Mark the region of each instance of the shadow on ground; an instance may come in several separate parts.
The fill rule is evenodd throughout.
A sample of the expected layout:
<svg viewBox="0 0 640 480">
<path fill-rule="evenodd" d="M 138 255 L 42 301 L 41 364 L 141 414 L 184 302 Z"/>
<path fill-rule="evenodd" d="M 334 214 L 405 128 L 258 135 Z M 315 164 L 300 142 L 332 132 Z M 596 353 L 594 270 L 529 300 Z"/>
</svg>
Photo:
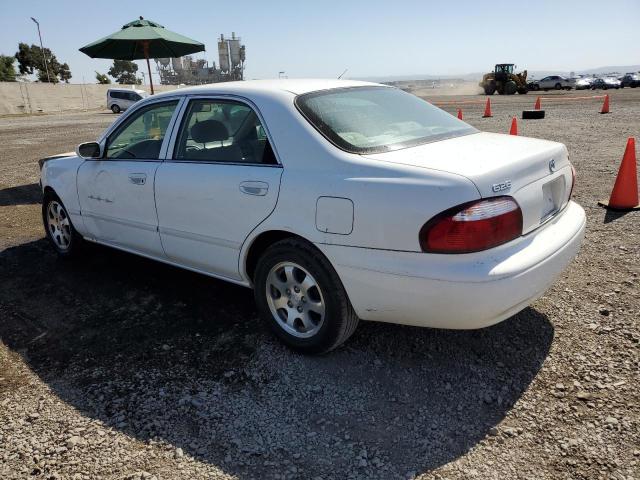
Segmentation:
<svg viewBox="0 0 640 480">
<path fill-rule="evenodd" d="M 553 327 L 545 316 L 531 308 L 492 328 L 467 332 L 442 331 L 363 322 L 348 345 L 324 357 L 302 357 L 275 343 L 257 319 L 250 290 L 123 253 L 93 246 L 83 258 L 70 262 L 58 260 L 44 239 L 0 252 L 0 339 L 23 359 L 61 398 L 87 415 L 140 440 L 158 439 L 240 478 L 269 478 L 288 471 L 288 479 L 330 474 L 339 479 L 355 473 L 366 478 L 405 478 L 408 472 L 423 472 L 458 458 L 480 441 L 501 420 L 533 380 L 548 353 L 553 337 Z"/>
<path fill-rule="evenodd" d="M 0 206 L 28 205 L 41 203 L 42 195 L 39 185 L 36 183 L 0 189 Z"/>
<path fill-rule="evenodd" d="M 624 210 L 607 209 L 604 218 L 604 222 L 605 224 L 613 222 L 619 219 L 632 212 L 633 210 L 624 211 Z"/>
</svg>

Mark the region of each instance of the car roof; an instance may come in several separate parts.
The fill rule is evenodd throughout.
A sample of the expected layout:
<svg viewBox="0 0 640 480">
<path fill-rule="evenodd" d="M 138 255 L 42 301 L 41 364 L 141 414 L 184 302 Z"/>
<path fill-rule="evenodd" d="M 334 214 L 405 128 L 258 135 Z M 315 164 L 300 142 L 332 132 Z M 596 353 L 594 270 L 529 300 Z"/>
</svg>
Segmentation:
<svg viewBox="0 0 640 480">
<path fill-rule="evenodd" d="M 145 91 L 141 89 L 127 88 L 109 88 L 108 91 L 116 91 L 133 92 L 140 93 Z"/>
<path fill-rule="evenodd" d="M 387 87 L 389 86 L 370 82 L 335 79 L 267 79 L 263 80 L 254 80 L 225 82 L 202 85 L 173 90 L 154 95 L 154 97 L 173 95 L 177 93 L 186 94 L 217 94 L 221 93 L 232 94 L 274 94 L 278 92 L 288 92 L 294 95 L 298 95 L 311 92 L 330 89 L 369 86 L 380 86 Z"/>
</svg>

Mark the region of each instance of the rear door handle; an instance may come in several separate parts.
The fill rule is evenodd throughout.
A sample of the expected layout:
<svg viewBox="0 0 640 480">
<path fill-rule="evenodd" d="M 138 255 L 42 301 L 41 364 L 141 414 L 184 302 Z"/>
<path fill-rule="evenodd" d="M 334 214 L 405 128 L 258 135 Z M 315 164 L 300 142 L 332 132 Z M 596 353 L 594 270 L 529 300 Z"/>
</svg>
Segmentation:
<svg viewBox="0 0 640 480">
<path fill-rule="evenodd" d="M 261 196 L 265 196 L 268 192 L 269 185 L 265 182 L 259 181 L 244 181 L 239 184 L 240 191 L 246 194 L 250 195 Z"/>
<path fill-rule="evenodd" d="M 129 178 L 130 182 L 136 185 L 144 185 L 146 182 L 146 174 L 142 173 L 134 173 L 129 175 Z"/>
</svg>

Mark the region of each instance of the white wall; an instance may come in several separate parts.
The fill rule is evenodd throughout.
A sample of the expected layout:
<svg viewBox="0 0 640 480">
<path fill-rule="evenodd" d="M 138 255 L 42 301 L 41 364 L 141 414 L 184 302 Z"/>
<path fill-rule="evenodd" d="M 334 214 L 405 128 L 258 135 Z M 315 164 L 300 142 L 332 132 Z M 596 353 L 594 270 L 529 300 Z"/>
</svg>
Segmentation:
<svg viewBox="0 0 640 480">
<path fill-rule="evenodd" d="M 61 83 L 57 84 L 41 83 L 0 82 L 0 114 L 46 113 L 77 110 L 83 110 L 106 109 L 106 93 L 109 88 L 115 87 L 132 88 L 128 85 L 69 84 Z M 177 88 L 176 86 L 153 86 L 156 92 L 171 90 Z M 149 86 L 134 86 L 137 88 L 149 91 Z"/>
</svg>

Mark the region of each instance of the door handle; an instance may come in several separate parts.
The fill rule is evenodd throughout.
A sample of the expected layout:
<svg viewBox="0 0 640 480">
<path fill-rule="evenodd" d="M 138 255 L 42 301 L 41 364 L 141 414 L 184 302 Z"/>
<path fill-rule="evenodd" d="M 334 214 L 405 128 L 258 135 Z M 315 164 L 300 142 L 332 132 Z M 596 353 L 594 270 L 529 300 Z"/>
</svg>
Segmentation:
<svg viewBox="0 0 640 480">
<path fill-rule="evenodd" d="M 146 174 L 142 173 L 133 173 L 135 174 L 130 174 L 129 177 L 130 182 L 136 185 L 144 185 L 146 182 Z"/>
<path fill-rule="evenodd" d="M 265 196 L 268 192 L 269 185 L 265 182 L 259 181 L 244 181 L 239 184 L 240 191 L 244 193 L 249 195 L 260 196 Z"/>
</svg>

